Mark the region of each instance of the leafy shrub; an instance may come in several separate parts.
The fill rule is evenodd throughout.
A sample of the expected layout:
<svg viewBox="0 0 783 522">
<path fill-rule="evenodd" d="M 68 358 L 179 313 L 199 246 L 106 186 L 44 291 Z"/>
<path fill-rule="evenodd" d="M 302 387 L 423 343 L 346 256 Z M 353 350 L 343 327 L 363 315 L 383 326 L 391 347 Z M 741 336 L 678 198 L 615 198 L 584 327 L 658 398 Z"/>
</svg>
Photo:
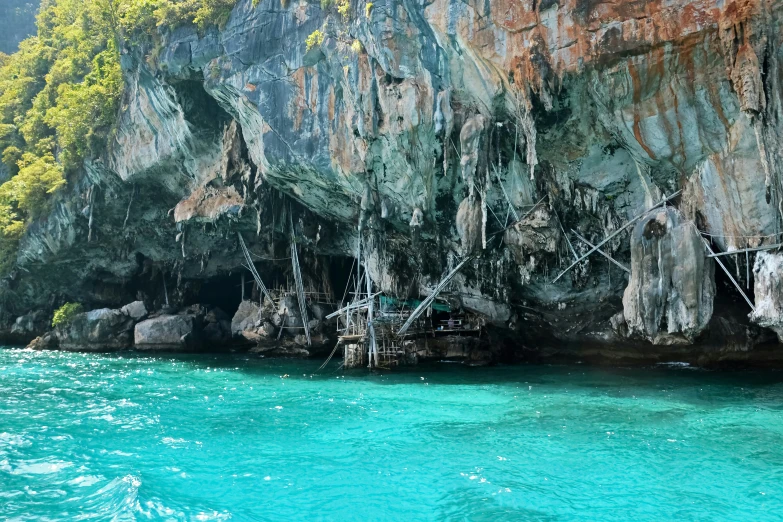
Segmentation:
<svg viewBox="0 0 783 522">
<path fill-rule="evenodd" d="M 78 303 L 66 303 L 55 311 L 52 322 L 52 327 L 65 326 L 69 325 L 73 320 L 75 316 L 83 312 L 83 306 Z"/>
<path fill-rule="evenodd" d="M 175 26 L 190 23 L 195 24 L 201 31 L 211 25 L 224 26 L 228 20 L 232 10 L 237 0 L 141 0 L 157 4 L 154 14 L 158 26 Z M 131 3 L 138 0 L 124 0 Z"/>
<path fill-rule="evenodd" d="M 340 15 L 345 19 L 349 18 L 351 3 L 350 5 L 350 0 L 338 0 L 337 5 L 337 10 Z"/>
<path fill-rule="evenodd" d="M 306 48 L 308 51 L 314 48 L 322 45 L 324 40 L 324 34 L 321 30 L 316 30 L 308 36 L 305 42 L 306 44 Z"/>
</svg>

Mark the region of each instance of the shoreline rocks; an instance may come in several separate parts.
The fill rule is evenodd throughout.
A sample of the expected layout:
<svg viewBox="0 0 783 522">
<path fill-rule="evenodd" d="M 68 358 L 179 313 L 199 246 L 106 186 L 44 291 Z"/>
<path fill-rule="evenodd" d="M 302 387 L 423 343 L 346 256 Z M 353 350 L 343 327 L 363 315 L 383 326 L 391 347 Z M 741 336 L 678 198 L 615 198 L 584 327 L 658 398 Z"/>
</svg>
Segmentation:
<svg viewBox="0 0 783 522">
<path fill-rule="evenodd" d="M 198 349 L 201 345 L 196 319 L 193 315 L 162 315 L 139 322 L 134 329 L 134 348 L 138 350 L 170 350 L 177 351 Z"/>
<path fill-rule="evenodd" d="M 130 348 L 132 344 L 132 331 L 134 323 L 134 319 L 122 311 L 104 308 L 76 315 L 70 323 L 62 327 L 55 328 L 54 332 L 59 347 L 64 350 L 75 351 L 92 351 L 121 350 Z"/>
</svg>

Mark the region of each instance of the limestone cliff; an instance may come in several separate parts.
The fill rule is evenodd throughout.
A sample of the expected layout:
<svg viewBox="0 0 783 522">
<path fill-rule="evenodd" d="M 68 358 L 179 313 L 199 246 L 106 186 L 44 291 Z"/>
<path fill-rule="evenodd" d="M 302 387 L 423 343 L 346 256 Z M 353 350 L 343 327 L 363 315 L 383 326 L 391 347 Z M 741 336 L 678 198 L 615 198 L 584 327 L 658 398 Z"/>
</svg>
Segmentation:
<svg viewBox="0 0 783 522">
<path fill-rule="evenodd" d="M 259 272 L 285 282 L 288 244 L 293 225 L 307 282 L 341 294 L 360 239 L 375 286 L 390 294 L 407 297 L 425 294 L 467 253 L 477 254 L 447 292 L 465 309 L 484 315 L 494 340 L 516 354 L 630 356 L 654 353 L 650 343 L 669 344 L 671 358 L 708 351 L 723 359 L 745 358 L 765 332 L 748 321 L 749 309 L 723 271 L 715 268 L 699 235 L 705 233 L 716 252 L 778 244 L 783 206 L 782 3 L 768 0 L 616 0 L 536 0 L 351 2 L 348 16 L 306 1 L 239 0 L 224 28 L 162 30 L 155 45 L 122 49 L 126 89 L 116 137 L 104 157 L 90 161 L 59 197 L 52 213 L 32 226 L 24 237 L 16 271 L 3 282 L 6 320 L 71 299 L 96 307 L 121 305 L 138 297 L 160 307 L 167 298 L 182 306 L 209 299 L 237 280 L 242 260 L 235 233 L 241 232 L 259 257 Z M 757 277 L 769 263 L 750 271 L 756 252 L 722 258 L 744 292 L 777 300 L 776 276 Z M 557 275 L 591 249 L 578 235 L 595 244 L 679 189 L 668 210 L 658 210 L 600 247 L 631 274 L 595 253 L 554 282 Z M 766 306 L 762 327 L 782 324 L 778 303 Z M 317 29 L 324 34 L 323 44 L 308 50 L 305 41 Z M 726 324 L 746 341 L 727 345 Z"/>
</svg>

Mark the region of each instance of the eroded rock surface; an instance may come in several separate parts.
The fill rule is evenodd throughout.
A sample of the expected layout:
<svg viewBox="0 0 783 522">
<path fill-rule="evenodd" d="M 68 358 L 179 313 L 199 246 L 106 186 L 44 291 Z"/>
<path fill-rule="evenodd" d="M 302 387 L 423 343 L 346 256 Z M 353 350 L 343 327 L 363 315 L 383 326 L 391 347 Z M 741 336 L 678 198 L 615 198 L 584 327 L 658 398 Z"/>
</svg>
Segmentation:
<svg viewBox="0 0 783 522">
<path fill-rule="evenodd" d="M 143 321 L 135 325 L 134 334 L 134 347 L 139 350 L 165 350 L 172 351 L 191 350 L 200 347 L 200 341 L 196 318 L 191 315 L 163 315 Z"/>
<path fill-rule="evenodd" d="M 136 321 L 123 311 L 104 308 L 76 315 L 67 326 L 56 328 L 54 332 L 58 345 L 61 349 L 77 351 L 109 351 L 127 349 L 133 345 L 133 327 Z"/>
<path fill-rule="evenodd" d="M 262 278 L 291 291 L 290 243 L 298 244 L 306 287 L 325 287 L 339 302 L 355 256 L 360 253 L 376 290 L 403 297 L 425 296 L 467 252 L 475 255 L 447 290 L 503 333 L 512 350 L 525 357 L 538 346 L 578 343 L 650 353 L 650 343 L 714 343 L 714 336 L 703 336 L 717 301 L 740 304 L 725 310 L 738 317 L 749 312 L 732 286 L 712 283 L 712 263 L 705 260 L 697 228 L 721 251 L 772 244 L 780 240 L 783 151 L 781 3 L 757 0 L 579 1 L 408 2 L 352 6 L 347 18 L 319 3 L 239 0 L 224 28 L 162 30 L 154 54 L 151 44 L 124 50 L 122 64 L 127 87 L 116 137 L 104 156 L 88 162 L 57 197 L 50 214 L 33 224 L 22 239 L 17 270 L 0 284 L 9 321 L 39 308 L 47 313 L 66 301 L 82 302 L 89 308 L 113 307 L 142 298 L 151 311 L 199 303 L 203 289 L 222 285 L 236 293 L 243 257 L 237 243 L 237 231 L 246 239 Z M 560 272 L 589 249 L 571 230 L 597 244 L 635 216 L 680 188 L 684 193 L 670 203 L 680 211 L 652 212 L 631 234 L 621 233 L 601 248 L 632 271 L 631 276 L 595 253 L 555 282 Z M 247 312 L 231 330 L 268 338 L 287 325 L 294 345 L 298 306 L 286 306 L 290 314 Z M 756 253 L 727 261 L 743 286 L 754 285 L 757 300 L 774 294 L 774 278 L 754 270 L 753 281 L 746 275 Z M 304 40 L 317 29 L 325 33 L 323 46 L 307 51 Z M 759 302 L 757 323 L 774 327 L 772 309 Z M 184 333 L 187 319 L 154 319 Z M 211 337 L 221 339 L 225 319 L 210 322 Z M 726 318 L 727 331 L 744 322 Z"/>
<path fill-rule="evenodd" d="M 631 277 L 623 297 L 624 317 L 628 335 L 645 337 L 654 344 L 690 344 L 704 331 L 711 317 L 715 292 L 713 261 L 707 258 L 702 239 L 692 222 L 685 220 L 677 210 L 669 208 L 653 212 L 635 226 L 631 236 Z"/>
<path fill-rule="evenodd" d="M 755 281 L 755 310 L 750 316 L 751 320 L 758 325 L 771 329 L 777 334 L 779 339 L 783 342 L 783 253 L 760 252 L 757 256 L 753 270 Z"/>
</svg>

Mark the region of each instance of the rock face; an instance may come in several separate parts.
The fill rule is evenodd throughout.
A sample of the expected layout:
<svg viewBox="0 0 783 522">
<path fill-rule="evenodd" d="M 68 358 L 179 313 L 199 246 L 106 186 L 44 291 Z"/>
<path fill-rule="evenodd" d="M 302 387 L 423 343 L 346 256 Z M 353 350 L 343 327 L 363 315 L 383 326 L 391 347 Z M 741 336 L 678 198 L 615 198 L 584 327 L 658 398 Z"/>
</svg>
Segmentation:
<svg viewBox="0 0 783 522">
<path fill-rule="evenodd" d="M 753 322 L 761 326 L 772 329 L 777 335 L 781 342 L 783 342 L 783 254 L 764 252 L 760 252 L 757 256 L 753 270 L 755 282 L 754 288 L 755 294 L 755 311 L 751 313 L 750 317 Z"/>
<path fill-rule="evenodd" d="M 51 316 L 42 310 L 40 310 L 17 317 L 10 330 L 10 335 L 7 336 L 10 342 L 17 343 L 25 343 L 36 337 L 40 336 L 49 330 L 51 325 Z"/>
<path fill-rule="evenodd" d="M 111 351 L 131 348 L 133 342 L 132 333 L 135 320 L 123 311 L 104 308 L 76 315 L 67 326 L 54 329 L 58 344 L 61 349 L 77 351 Z"/>
<path fill-rule="evenodd" d="M 195 317 L 191 315 L 161 315 L 136 324 L 134 332 L 134 347 L 139 350 L 163 350 L 178 351 L 191 350 L 199 347 L 200 343 L 199 334 Z"/>
<path fill-rule="evenodd" d="M 646 338 L 654 344 L 690 344 L 704 331 L 711 317 L 715 292 L 714 270 L 712 261 L 706 257 L 704 246 L 700 235 L 692 223 L 684 220 L 677 210 L 669 208 L 654 212 L 635 226 L 631 236 L 631 277 L 623 297 L 624 317 L 628 335 Z"/>
<path fill-rule="evenodd" d="M 257 323 L 261 320 L 260 313 L 260 307 L 256 303 L 249 301 L 242 301 L 237 311 L 231 321 L 231 331 L 233 335 L 238 336 L 243 332 L 259 326 Z"/>
<path fill-rule="evenodd" d="M 141 301 L 135 301 L 122 307 L 120 311 L 135 321 L 139 321 L 145 318 L 148 314 L 145 304 Z"/>
<path fill-rule="evenodd" d="M 716 303 L 743 304 L 731 286 L 715 285 L 695 227 L 714 238 L 714 249 L 724 251 L 779 242 L 783 155 L 781 88 L 783 56 L 782 3 L 757 0 L 542 1 L 524 0 L 402 2 L 368 5 L 353 2 L 347 17 L 320 3 L 239 0 L 224 28 L 164 27 L 158 36 L 121 54 L 126 91 L 116 137 L 102 157 L 87 162 L 55 199 L 50 214 L 33 224 L 22 239 L 17 271 L 0 283 L 5 315 L 14 318 L 35 309 L 50 310 L 68 299 L 97 309 L 141 299 L 153 309 L 200 303 L 206 288 L 224 285 L 224 293 L 237 292 L 243 256 L 236 233 L 243 235 L 268 286 L 291 286 L 290 244 L 298 245 L 305 287 L 326 286 L 336 301 L 342 296 L 357 252 L 377 291 L 412 297 L 424 295 L 468 252 L 475 256 L 447 288 L 501 330 L 522 357 L 544 344 L 631 346 L 642 354 L 652 353 L 651 343 L 700 343 Z M 684 190 L 672 203 L 680 212 L 652 212 L 631 234 L 621 233 L 601 248 L 632 271 L 630 276 L 595 253 L 554 283 L 558 274 L 588 249 L 571 229 L 595 244 L 668 194 Z M 232 330 L 268 337 L 276 327 L 296 323 L 296 306 L 287 317 L 270 315 Z M 305 40 L 316 30 L 324 32 L 324 45 L 308 51 Z M 758 296 L 769 295 L 773 279 L 748 281 L 754 285 Z M 746 274 L 748 261 L 738 258 L 731 270 Z M 725 306 L 737 319 L 750 310 Z M 90 204 L 92 220 L 81 212 Z"/>
<path fill-rule="evenodd" d="M 267 299 L 263 308 L 250 301 L 243 301 L 231 321 L 231 329 L 234 339 L 255 345 L 254 351 L 282 355 L 309 356 L 307 340 L 304 334 L 304 325 L 296 296 L 287 295 L 280 298 L 276 310 Z M 311 337 L 311 346 L 315 348 L 324 348 L 334 336 L 329 336 L 324 322 L 325 311 L 323 306 L 314 306 L 318 314 L 314 314 L 308 306 L 309 325 Z"/>
<path fill-rule="evenodd" d="M 36 32 L 35 21 L 35 16 L 41 1 L 19 0 L 5 0 L 0 7 L 0 52 L 10 54 L 17 50 L 19 42 Z"/>
</svg>

